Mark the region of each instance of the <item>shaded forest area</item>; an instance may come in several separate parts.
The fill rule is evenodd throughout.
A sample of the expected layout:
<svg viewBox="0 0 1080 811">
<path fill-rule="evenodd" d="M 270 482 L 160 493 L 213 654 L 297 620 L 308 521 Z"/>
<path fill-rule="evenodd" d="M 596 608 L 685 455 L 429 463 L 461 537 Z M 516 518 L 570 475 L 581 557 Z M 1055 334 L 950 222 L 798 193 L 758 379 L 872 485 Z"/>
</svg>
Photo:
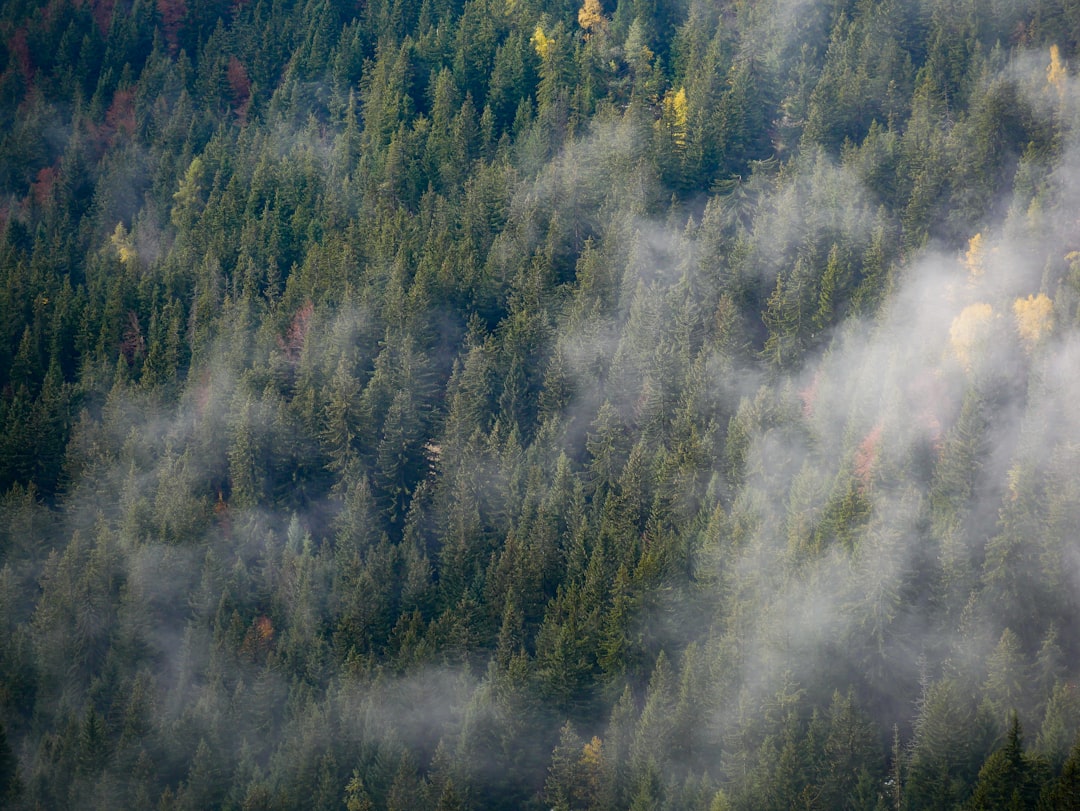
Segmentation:
<svg viewBox="0 0 1080 811">
<path fill-rule="evenodd" d="M 1080 2 L 1066 0 L 447 0 L 8 0 L 0 8 L 0 802 L 11 809 L 701 809 L 1073 809 L 1080 796 L 1080 108 Z"/>
</svg>

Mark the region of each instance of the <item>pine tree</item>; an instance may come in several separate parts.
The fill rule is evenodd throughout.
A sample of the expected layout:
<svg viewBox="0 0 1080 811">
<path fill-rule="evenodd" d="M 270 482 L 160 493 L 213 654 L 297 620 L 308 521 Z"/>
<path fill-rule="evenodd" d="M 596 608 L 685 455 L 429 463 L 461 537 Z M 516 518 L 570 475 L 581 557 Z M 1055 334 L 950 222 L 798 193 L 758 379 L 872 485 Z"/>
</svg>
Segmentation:
<svg viewBox="0 0 1080 811">
<path fill-rule="evenodd" d="M 989 756 L 980 770 L 978 781 L 970 798 L 965 807 L 973 809 L 1034 809 L 1037 803 L 1044 765 L 1030 758 L 1024 753 L 1020 722 L 1014 713 L 1005 744 Z"/>
<path fill-rule="evenodd" d="M 1047 785 L 1040 803 L 1040 807 L 1053 811 L 1074 811 L 1080 807 L 1080 740 L 1072 748 L 1059 776 Z"/>
<path fill-rule="evenodd" d="M 552 753 L 551 763 L 544 790 L 544 799 L 557 811 L 569 811 L 578 806 L 578 800 L 583 791 L 583 777 L 580 773 L 580 756 L 582 749 L 582 742 L 575 732 L 571 723 L 567 721 L 560 730 L 559 741 Z"/>
</svg>

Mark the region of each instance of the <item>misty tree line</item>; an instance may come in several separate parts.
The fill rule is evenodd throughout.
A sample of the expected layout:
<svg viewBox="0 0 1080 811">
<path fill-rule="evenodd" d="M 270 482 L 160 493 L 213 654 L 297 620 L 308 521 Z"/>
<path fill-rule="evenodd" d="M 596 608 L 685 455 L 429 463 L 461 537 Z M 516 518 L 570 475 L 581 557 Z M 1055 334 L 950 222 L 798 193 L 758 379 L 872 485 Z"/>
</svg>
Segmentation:
<svg viewBox="0 0 1080 811">
<path fill-rule="evenodd" d="M 1069 2 L 699 2 L 484 0 L 378 0 L 353 7 L 325 0 L 18 1 L 0 12 L 0 803 L 9 808 L 316 809 L 1074 809 L 1080 796 L 1080 419 L 1076 418 L 1080 268 L 1076 186 L 1080 4 Z"/>
</svg>

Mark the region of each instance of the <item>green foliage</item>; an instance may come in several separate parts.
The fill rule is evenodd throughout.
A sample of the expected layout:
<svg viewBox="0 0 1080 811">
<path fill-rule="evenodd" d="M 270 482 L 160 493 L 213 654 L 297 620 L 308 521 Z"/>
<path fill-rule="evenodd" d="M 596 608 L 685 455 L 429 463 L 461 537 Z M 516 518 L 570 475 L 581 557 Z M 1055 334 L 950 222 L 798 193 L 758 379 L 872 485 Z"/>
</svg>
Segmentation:
<svg viewBox="0 0 1080 811">
<path fill-rule="evenodd" d="M 1075 3 L 871 2 L 841 3 L 489 0 L 374 0 L 370 2 L 6 2 L 0 12 L 0 724 L 0 805 L 6 808 L 442 808 L 447 809 L 1068 808 L 1076 796 L 1080 619 L 1075 572 L 1080 434 L 1069 409 L 1080 284 L 1068 166 L 1077 123 L 1070 76 L 1080 37 Z M 1013 301 L 1039 302 L 1040 330 L 1014 332 Z M 984 246 L 965 281 L 935 286 L 972 244 Z M 978 314 L 975 327 L 944 348 L 960 313 Z"/>
</svg>

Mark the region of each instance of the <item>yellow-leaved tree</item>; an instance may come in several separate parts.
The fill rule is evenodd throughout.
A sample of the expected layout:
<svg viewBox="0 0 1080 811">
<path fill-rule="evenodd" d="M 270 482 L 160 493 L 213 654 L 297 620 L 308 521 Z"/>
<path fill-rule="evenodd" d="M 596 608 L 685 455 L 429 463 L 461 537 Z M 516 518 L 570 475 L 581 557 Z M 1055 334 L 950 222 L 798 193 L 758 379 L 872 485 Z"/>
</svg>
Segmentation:
<svg viewBox="0 0 1080 811">
<path fill-rule="evenodd" d="M 606 23 L 606 19 L 603 15 L 599 0 L 584 0 L 583 5 L 579 11 L 578 16 L 578 21 L 580 26 L 585 32 L 585 38 L 588 39 L 592 34 L 602 30 Z"/>
<path fill-rule="evenodd" d="M 984 239 L 981 233 L 976 233 L 969 241 L 967 250 L 964 256 L 964 265 L 968 270 L 972 280 L 977 280 L 984 274 L 985 270 L 986 248 Z"/>
<path fill-rule="evenodd" d="M 1056 44 L 1050 46 L 1050 63 L 1047 68 L 1047 84 L 1058 93 L 1059 97 L 1064 97 L 1067 74 L 1066 66 L 1060 55 L 1060 50 Z"/>
<path fill-rule="evenodd" d="M 1013 307 L 1016 329 L 1027 350 L 1032 351 L 1053 328 L 1053 305 L 1051 299 L 1042 293 L 1036 295 L 1030 295 L 1025 298 L 1019 298 L 1014 302 Z"/>
<path fill-rule="evenodd" d="M 584 744 L 581 757 L 578 763 L 581 783 L 580 788 L 581 799 L 590 807 L 594 807 L 600 803 L 603 795 L 605 785 L 610 779 L 608 763 L 603 748 L 603 741 L 595 735 L 588 743 Z"/>
<path fill-rule="evenodd" d="M 994 313 L 991 304 L 979 302 L 965 307 L 954 319 L 950 327 L 950 341 L 954 354 L 966 370 L 970 371 L 976 351 L 989 335 Z"/>
<path fill-rule="evenodd" d="M 673 93 L 670 89 L 665 95 L 663 101 L 663 118 L 670 128 L 673 140 L 677 147 L 681 148 L 686 146 L 688 115 L 688 103 L 685 88 L 681 88 Z"/>
<path fill-rule="evenodd" d="M 111 242 L 117 252 L 118 257 L 124 266 L 131 266 L 136 260 L 138 255 L 131 236 L 126 230 L 122 222 L 118 222 L 116 227 L 111 237 Z"/>
<path fill-rule="evenodd" d="M 546 59 L 550 53 L 554 42 L 554 38 L 547 37 L 542 27 L 537 25 L 530 40 L 536 52 L 541 59 Z"/>
</svg>

